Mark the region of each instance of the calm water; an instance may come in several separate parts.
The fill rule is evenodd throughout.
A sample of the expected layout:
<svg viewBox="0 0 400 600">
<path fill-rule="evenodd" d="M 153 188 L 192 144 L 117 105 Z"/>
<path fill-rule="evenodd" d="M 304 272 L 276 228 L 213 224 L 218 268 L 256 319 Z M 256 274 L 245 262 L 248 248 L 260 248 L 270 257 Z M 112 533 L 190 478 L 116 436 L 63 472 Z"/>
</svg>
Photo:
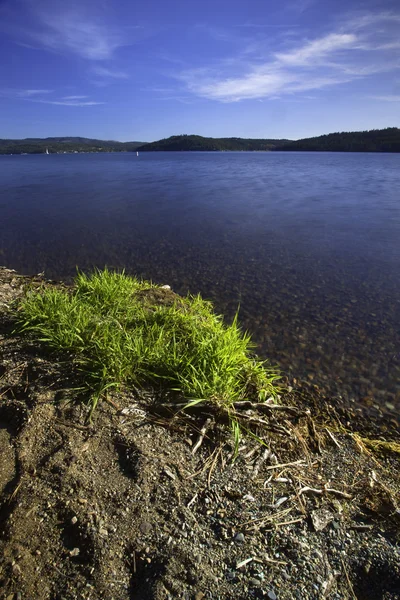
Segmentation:
<svg viewBox="0 0 400 600">
<path fill-rule="evenodd" d="M 260 353 L 279 364 L 291 377 L 311 380 L 323 388 L 368 407 L 377 404 L 396 414 L 400 403 L 400 155 L 315 153 L 144 153 L 138 157 L 134 154 L 0 156 L 0 263 L 28 274 L 44 271 L 47 277 L 68 278 L 74 274 L 76 265 L 84 269 L 95 266 L 125 267 L 127 271 L 170 285 L 179 293 L 199 292 L 214 301 L 218 310 L 231 317 L 240 301 L 242 324 L 252 331 Z"/>
</svg>

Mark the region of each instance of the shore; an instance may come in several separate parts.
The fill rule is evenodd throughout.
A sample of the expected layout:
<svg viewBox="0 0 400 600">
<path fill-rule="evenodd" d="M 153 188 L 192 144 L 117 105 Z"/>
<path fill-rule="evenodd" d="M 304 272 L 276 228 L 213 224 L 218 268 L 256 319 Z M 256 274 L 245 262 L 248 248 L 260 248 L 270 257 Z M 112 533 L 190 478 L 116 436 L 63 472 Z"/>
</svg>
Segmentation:
<svg viewBox="0 0 400 600">
<path fill-rule="evenodd" d="M 316 599 L 400 600 L 400 436 L 397 422 L 389 416 L 372 420 L 343 406 L 339 399 L 322 397 L 315 385 L 284 380 L 280 408 L 243 407 L 243 418 L 257 421 L 264 447 L 253 437 L 243 435 L 236 461 L 231 433 L 216 415 L 194 410 L 186 416 L 167 407 L 160 389 L 129 390 L 108 396 L 99 406 L 90 425 L 86 425 L 87 405 L 77 402 L 77 383 L 68 361 L 13 333 L 15 308 L 26 287 L 64 285 L 35 277 L 26 277 L 0 267 L 0 549 L 0 588 L 5 599 L 163 600 L 181 598 L 186 600 L 267 598 L 312 600 Z"/>
</svg>

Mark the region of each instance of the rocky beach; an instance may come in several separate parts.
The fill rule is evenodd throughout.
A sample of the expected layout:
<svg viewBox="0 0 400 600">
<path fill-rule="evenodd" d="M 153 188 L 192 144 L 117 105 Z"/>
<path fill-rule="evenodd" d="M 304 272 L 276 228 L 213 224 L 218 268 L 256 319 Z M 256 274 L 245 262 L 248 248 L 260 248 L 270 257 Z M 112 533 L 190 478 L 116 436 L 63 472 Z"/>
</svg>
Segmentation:
<svg viewBox="0 0 400 600">
<path fill-rule="evenodd" d="M 65 286 L 39 276 L 26 277 L 6 268 L 0 268 L 0 593 L 5 600 L 152 600 L 305 599 L 400 600 L 400 438 L 398 422 L 392 415 L 383 413 L 372 418 L 363 408 L 344 406 L 339 397 L 327 397 L 309 380 L 288 379 L 283 372 L 279 404 L 243 402 L 237 409 L 243 423 L 248 423 L 253 435 L 242 434 L 236 459 L 232 434 L 225 421 L 207 405 L 183 412 L 172 405 L 164 391 L 148 387 L 110 392 L 87 423 L 88 406 L 79 400 L 79 382 L 67 356 L 51 352 L 39 343 L 15 333 L 15 318 L 19 300 L 28 289 Z"/>
</svg>

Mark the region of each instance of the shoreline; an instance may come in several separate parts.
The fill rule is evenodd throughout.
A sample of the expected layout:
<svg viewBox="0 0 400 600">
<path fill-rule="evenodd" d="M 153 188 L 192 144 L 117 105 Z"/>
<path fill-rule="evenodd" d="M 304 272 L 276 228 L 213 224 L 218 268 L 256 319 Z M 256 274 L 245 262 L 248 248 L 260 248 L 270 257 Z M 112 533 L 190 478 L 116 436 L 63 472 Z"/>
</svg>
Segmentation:
<svg viewBox="0 0 400 600">
<path fill-rule="evenodd" d="M 2 461 L 0 502 L 1 534 L 0 585 L 6 594 L 48 600 L 56 593 L 65 598 L 142 600 L 222 598 L 337 599 L 348 598 L 398 600 L 400 585 L 400 454 L 395 449 L 400 442 L 399 428 L 386 417 L 372 422 L 367 416 L 353 415 L 338 399 L 322 397 L 311 384 L 287 389 L 282 395 L 283 411 L 247 416 L 261 419 L 259 433 L 267 444 L 261 447 L 252 437 L 243 437 L 237 460 L 232 463 L 232 439 L 217 418 L 198 450 L 193 451 L 207 415 L 193 413 L 185 417 L 158 410 L 163 406 L 163 393 L 153 389 L 129 390 L 109 395 L 109 401 L 100 403 L 90 427 L 84 425 L 86 406 L 74 402 L 76 384 L 63 357 L 55 356 L 13 334 L 11 303 L 21 297 L 25 286 L 64 286 L 38 277 L 26 277 L 0 267 L 0 423 Z"/>
</svg>

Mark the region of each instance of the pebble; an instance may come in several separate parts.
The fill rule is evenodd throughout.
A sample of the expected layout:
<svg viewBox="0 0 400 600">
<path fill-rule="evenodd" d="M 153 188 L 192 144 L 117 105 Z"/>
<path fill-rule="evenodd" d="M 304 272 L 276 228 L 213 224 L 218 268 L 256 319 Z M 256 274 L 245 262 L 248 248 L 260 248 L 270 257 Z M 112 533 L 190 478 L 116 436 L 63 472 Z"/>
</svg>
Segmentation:
<svg viewBox="0 0 400 600">
<path fill-rule="evenodd" d="M 245 537 L 243 533 L 239 532 L 240 533 L 236 533 L 233 539 L 234 539 L 234 542 L 239 543 L 243 543 L 245 539 Z"/>
<path fill-rule="evenodd" d="M 321 531 L 334 519 L 334 515 L 328 510 L 324 508 L 319 509 L 311 511 L 311 518 L 315 531 Z"/>
<path fill-rule="evenodd" d="M 75 525 L 76 524 L 78 520 L 76 516 L 74 516 L 73 518 L 72 516 L 71 523 L 73 525 Z"/>
<path fill-rule="evenodd" d="M 261 585 L 261 581 L 255 578 L 250 578 L 249 581 L 250 586 L 255 587 L 260 587 Z"/>
<path fill-rule="evenodd" d="M 277 600 L 277 597 L 275 593 L 273 592 L 275 591 L 270 590 L 267 594 L 267 598 L 270 600 Z"/>
<path fill-rule="evenodd" d="M 74 548 L 74 549 L 70 551 L 70 556 L 73 557 L 78 556 L 80 553 L 80 549 L 78 548 Z"/>
<path fill-rule="evenodd" d="M 143 535 L 147 535 L 151 533 L 152 529 L 152 527 L 151 523 L 147 521 L 143 521 L 140 525 L 139 527 L 140 531 Z"/>
</svg>

